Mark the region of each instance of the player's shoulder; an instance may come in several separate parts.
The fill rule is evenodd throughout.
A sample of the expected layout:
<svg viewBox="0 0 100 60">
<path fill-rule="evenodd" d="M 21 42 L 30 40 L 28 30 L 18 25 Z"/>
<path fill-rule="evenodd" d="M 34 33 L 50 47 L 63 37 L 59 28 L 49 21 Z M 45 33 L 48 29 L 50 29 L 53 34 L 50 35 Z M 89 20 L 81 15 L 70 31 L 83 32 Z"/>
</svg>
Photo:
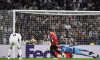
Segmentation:
<svg viewBox="0 0 100 60">
<path fill-rule="evenodd" d="M 15 34 L 20 35 L 19 33 L 15 33 Z"/>
<path fill-rule="evenodd" d="M 21 34 L 17 33 L 15 33 L 19 36 L 21 36 Z"/>
<path fill-rule="evenodd" d="M 51 36 L 52 35 L 56 34 L 54 32 L 50 32 Z"/>
<path fill-rule="evenodd" d="M 21 35 L 18 33 L 13 33 L 10 35 L 15 35 L 13 34 L 17 35 Z"/>
<path fill-rule="evenodd" d="M 53 34 L 53 32 L 50 32 L 50 34 Z"/>
</svg>

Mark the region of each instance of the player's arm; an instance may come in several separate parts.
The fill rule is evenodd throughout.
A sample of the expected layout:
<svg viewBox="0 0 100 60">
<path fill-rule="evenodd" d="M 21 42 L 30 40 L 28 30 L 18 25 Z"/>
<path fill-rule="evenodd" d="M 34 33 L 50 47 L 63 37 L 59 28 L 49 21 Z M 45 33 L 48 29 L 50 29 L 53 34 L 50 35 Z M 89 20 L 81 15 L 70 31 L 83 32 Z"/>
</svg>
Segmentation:
<svg viewBox="0 0 100 60">
<path fill-rule="evenodd" d="M 58 39 L 56 42 L 56 46 L 58 46 Z"/>
<path fill-rule="evenodd" d="M 52 34 L 51 31 L 49 37 L 50 35 L 50 39 L 49 39 L 52 44 Z"/>
<path fill-rule="evenodd" d="M 49 39 L 52 44 L 52 37 L 50 35 L 50 39 Z"/>
<path fill-rule="evenodd" d="M 62 44 L 61 44 L 59 45 L 57 46 L 59 47 L 66 47 Z"/>
<path fill-rule="evenodd" d="M 21 45 L 21 41 L 22 37 L 19 33 L 19 41 Z"/>
</svg>

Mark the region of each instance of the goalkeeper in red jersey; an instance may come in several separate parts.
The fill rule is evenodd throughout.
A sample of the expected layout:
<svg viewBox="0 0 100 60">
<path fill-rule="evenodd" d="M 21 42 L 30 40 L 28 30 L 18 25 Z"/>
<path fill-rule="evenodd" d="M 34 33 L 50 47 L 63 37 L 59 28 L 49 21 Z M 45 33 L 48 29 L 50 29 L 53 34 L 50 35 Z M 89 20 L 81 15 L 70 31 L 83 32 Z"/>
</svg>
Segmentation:
<svg viewBox="0 0 100 60">
<path fill-rule="evenodd" d="M 55 51 L 60 54 L 62 55 L 63 58 L 63 54 L 61 52 L 60 53 L 58 49 L 57 51 L 58 45 L 57 47 L 58 43 L 57 36 L 54 30 L 53 29 L 49 29 L 50 37 L 51 44 L 50 49 L 51 54 L 52 53 L 55 58 L 57 58 L 54 52 Z"/>
</svg>

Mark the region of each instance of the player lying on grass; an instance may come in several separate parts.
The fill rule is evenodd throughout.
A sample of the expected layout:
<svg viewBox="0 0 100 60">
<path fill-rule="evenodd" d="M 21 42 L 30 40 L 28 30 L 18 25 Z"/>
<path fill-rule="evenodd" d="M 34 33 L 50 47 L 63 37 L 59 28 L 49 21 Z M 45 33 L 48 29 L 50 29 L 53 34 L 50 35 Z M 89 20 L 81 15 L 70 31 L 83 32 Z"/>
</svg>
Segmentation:
<svg viewBox="0 0 100 60">
<path fill-rule="evenodd" d="M 65 53 L 69 53 L 78 55 L 82 55 L 95 58 L 99 58 L 99 55 L 95 56 L 91 55 L 93 54 L 94 54 L 94 53 L 87 50 L 88 49 L 83 49 L 75 47 L 68 47 L 64 45 L 57 45 L 62 49 L 58 49 L 59 51 Z M 88 54 L 84 53 L 81 51 L 88 52 L 90 53 Z"/>
<path fill-rule="evenodd" d="M 22 38 L 20 34 L 18 33 L 12 33 L 9 38 L 9 42 L 10 48 L 8 52 L 8 60 L 10 60 L 11 51 L 14 44 L 18 49 L 19 53 L 19 60 L 23 60 L 22 59 L 21 55 L 22 56 L 21 43 L 21 38 Z"/>
</svg>

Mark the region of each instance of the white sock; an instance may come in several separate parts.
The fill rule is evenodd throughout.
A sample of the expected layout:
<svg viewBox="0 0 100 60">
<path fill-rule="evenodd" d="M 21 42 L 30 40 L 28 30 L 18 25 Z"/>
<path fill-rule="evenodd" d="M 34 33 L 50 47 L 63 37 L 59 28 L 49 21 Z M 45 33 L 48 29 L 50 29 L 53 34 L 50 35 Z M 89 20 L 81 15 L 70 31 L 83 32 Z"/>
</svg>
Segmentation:
<svg viewBox="0 0 100 60">
<path fill-rule="evenodd" d="M 63 55 L 64 55 L 63 51 L 62 54 Z"/>
<path fill-rule="evenodd" d="M 22 59 L 22 51 L 23 50 L 19 49 L 19 57 L 20 55 L 19 59 Z"/>
<path fill-rule="evenodd" d="M 9 49 L 8 54 L 8 59 L 10 59 L 11 51 L 13 49 Z"/>
</svg>

